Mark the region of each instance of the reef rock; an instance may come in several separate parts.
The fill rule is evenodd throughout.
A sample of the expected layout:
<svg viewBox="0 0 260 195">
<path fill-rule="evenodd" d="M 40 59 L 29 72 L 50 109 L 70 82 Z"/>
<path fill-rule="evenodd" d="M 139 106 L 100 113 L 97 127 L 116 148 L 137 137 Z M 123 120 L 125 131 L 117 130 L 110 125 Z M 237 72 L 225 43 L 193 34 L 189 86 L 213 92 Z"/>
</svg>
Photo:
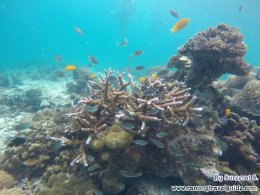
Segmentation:
<svg viewBox="0 0 260 195">
<path fill-rule="evenodd" d="M 181 55 L 187 56 L 191 59 L 192 63 L 190 66 L 190 69 L 187 74 L 187 84 L 193 87 L 199 88 L 210 84 L 221 76 L 226 73 L 231 74 L 240 75 L 246 75 L 250 68 L 244 60 L 243 58 L 246 53 L 246 46 L 243 41 L 243 36 L 238 29 L 224 24 L 219 24 L 218 26 L 209 28 L 209 29 L 198 33 L 191 39 L 186 42 L 186 44 L 178 49 L 178 53 Z M 176 57 L 173 57 L 168 64 L 168 67 L 172 67 L 176 60 Z"/>
</svg>

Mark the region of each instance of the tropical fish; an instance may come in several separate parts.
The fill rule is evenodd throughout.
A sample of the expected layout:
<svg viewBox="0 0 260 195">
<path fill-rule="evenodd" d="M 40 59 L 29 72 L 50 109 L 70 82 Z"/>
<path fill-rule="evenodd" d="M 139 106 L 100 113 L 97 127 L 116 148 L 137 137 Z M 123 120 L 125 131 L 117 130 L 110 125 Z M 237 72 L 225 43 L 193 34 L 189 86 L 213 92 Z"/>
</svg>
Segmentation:
<svg viewBox="0 0 260 195">
<path fill-rule="evenodd" d="M 64 78 L 65 78 L 65 76 L 64 72 L 60 71 L 55 71 L 54 73 L 57 77 Z"/>
<path fill-rule="evenodd" d="M 87 155 L 87 159 L 90 161 L 94 161 L 94 156 L 90 155 Z"/>
<path fill-rule="evenodd" d="M 66 65 L 64 69 L 67 71 L 73 71 L 77 69 L 78 68 L 74 65 L 67 65 L 67 67 Z"/>
<path fill-rule="evenodd" d="M 143 70 L 144 68 L 144 66 L 138 66 L 134 69 L 139 70 Z"/>
<path fill-rule="evenodd" d="M 127 130 L 131 130 L 135 128 L 135 125 L 133 123 L 129 122 L 122 122 L 122 127 Z"/>
<path fill-rule="evenodd" d="M 157 73 L 154 73 L 153 75 L 152 73 L 151 80 L 154 81 L 159 78 L 159 75 Z"/>
<path fill-rule="evenodd" d="M 137 50 L 135 51 L 130 55 L 134 56 L 138 56 L 143 54 L 145 52 L 142 50 Z"/>
<path fill-rule="evenodd" d="M 161 149 L 165 147 L 165 146 L 162 142 L 157 140 L 151 139 L 151 142 L 159 148 Z"/>
<path fill-rule="evenodd" d="M 164 68 L 164 69 L 159 70 L 157 73 L 158 76 L 162 77 L 168 74 L 170 71 L 168 68 Z"/>
<path fill-rule="evenodd" d="M 87 109 L 88 112 L 92 113 L 97 111 L 99 109 L 97 107 L 92 105 L 88 105 L 86 109 Z"/>
<path fill-rule="evenodd" d="M 9 141 L 7 145 L 10 147 L 14 146 L 18 146 L 24 144 L 26 140 L 26 138 L 24 137 L 15 137 L 13 138 Z"/>
<path fill-rule="evenodd" d="M 29 128 L 30 124 L 28 123 L 21 123 L 15 126 L 15 128 L 16 131 L 22 131 L 28 128 Z"/>
<path fill-rule="evenodd" d="M 160 139 L 165 137 L 169 135 L 168 133 L 164 131 L 159 131 L 161 132 L 156 133 L 156 137 Z"/>
<path fill-rule="evenodd" d="M 243 5 L 240 5 L 239 7 L 239 11 L 241 14 L 243 7 Z"/>
<path fill-rule="evenodd" d="M 139 80 L 141 83 L 144 83 L 146 79 L 145 77 L 140 77 Z"/>
<path fill-rule="evenodd" d="M 56 152 L 65 145 L 61 142 L 56 142 L 51 149 L 51 152 Z"/>
<path fill-rule="evenodd" d="M 137 140 L 133 140 L 133 144 L 134 143 L 137 145 L 141 145 L 142 146 L 147 145 L 147 141 L 145 140 L 139 139 L 135 139 Z"/>
<path fill-rule="evenodd" d="M 132 85 L 131 88 L 133 93 L 138 94 L 142 94 L 142 90 L 138 87 L 134 85 Z"/>
<path fill-rule="evenodd" d="M 101 168 L 101 166 L 97 164 L 94 164 L 90 166 L 86 169 L 89 171 L 93 171 L 97 169 Z"/>
<path fill-rule="evenodd" d="M 92 56 L 88 55 L 88 58 L 90 62 L 94 64 L 98 64 L 98 62 L 96 58 Z"/>
<path fill-rule="evenodd" d="M 151 115 L 155 115 L 159 113 L 160 110 L 158 109 L 152 109 L 148 111 L 147 110 L 147 114 Z"/>
<path fill-rule="evenodd" d="M 122 42 L 118 43 L 118 46 L 123 47 L 127 46 L 128 42 L 128 39 L 125 38 Z"/>
<path fill-rule="evenodd" d="M 182 29 L 189 23 L 190 19 L 188 18 L 183 18 L 181 19 L 176 23 L 174 25 L 170 30 L 172 32 L 176 32 L 181 30 Z"/>
<path fill-rule="evenodd" d="M 84 32 L 79 28 L 81 27 L 76 26 L 78 27 L 74 27 L 76 28 L 74 29 L 76 33 L 77 33 L 82 36 L 84 35 Z"/>
<path fill-rule="evenodd" d="M 88 77 L 92 79 L 96 78 L 96 74 L 92 73 L 87 76 L 90 76 Z"/>
<path fill-rule="evenodd" d="M 107 81 L 111 82 L 115 82 L 119 79 L 118 78 L 117 76 L 109 75 L 111 76 L 107 77 Z"/>
<path fill-rule="evenodd" d="M 135 172 L 137 173 L 133 172 L 129 172 L 125 170 L 120 170 L 119 173 L 121 176 L 128 178 L 134 178 L 142 176 L 142 172 Z"/>
<path fill-rule="evenodd" d="M 225 111 L 225 115 L 226 117 L 230 117 L 231 113 L 231 109 L 230 108 L 226 108 Z"/>
<path fill-rule="evenodd" d="M 228 121 L 227 117 L 222 117 L 218 120 L 219 124 L 224 125 L 226 125 Z"/>
<path fill-rule="evenodd" d="M 55 61 L 60 62 L 62 58 L 61 59 L 61 55 L 56 55 L 55 57 Z"/>
<path fill-rule="evenodd" d="M 87 67 L 91 68 L 93 66 L 91 65 L 93 64 L 89 63 L 88 62 Z"/>
<path fill-rule="evenodd" d="M 123 69 L 125 70 L 125 71 L 129 73 L 131 72 L 131 68 L 127 67 Z"/>
<path fill-rule="evenodd" d="M 176 10 L 170 10 L 170 14 L 175 17 L 178 18 L 179 16 Z"/>
</svg>

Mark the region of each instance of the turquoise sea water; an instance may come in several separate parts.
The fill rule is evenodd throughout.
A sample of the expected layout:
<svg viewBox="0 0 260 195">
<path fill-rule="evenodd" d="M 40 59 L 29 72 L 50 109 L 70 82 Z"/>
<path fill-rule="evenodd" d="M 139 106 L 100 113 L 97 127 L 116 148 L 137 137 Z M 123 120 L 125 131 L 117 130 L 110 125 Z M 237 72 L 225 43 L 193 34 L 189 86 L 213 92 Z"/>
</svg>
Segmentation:
<svg viewBox="0 0 260 195">
<path fill-rule="evenodd" d="M 232 26 L 238 27 L 244 35 L 244 40 L 248 46 L 248 52 L 246 56 L 247 62 L 255 66 L 260 65 L 260 58 L 259 54 L 260 46 L 260 10 L 260 0 L 62 0 L 47 0 L 43 1 L 27 0 L 0 0 L 0 65 L 1 69 L 10 69 L 51 65 L 63 68 L 65 64 L 73 64 L 84 67 L 88 62 L 87 55 L 92 55 L 96 57 L 100 63 L 94 67 L 94 70 L 102 70 L 109 67 L 120 70 L 129 67 L 141 65 L 148 67 L 165 64 L 170 56 L 176 54 L 178 47 L 184 44 L 187 40 L 200 31 L 223 22 Z M 176 10 L 179 14 L 180 18 L 186 17 L 190 18 L 190 22 L 187 27 L 177 33 L 171 33 L 169 30 L 177 20 L 168 11 L 172 9 Z M 139 49 L 144 51 L 144 55 L 139 56 L 132 60 L 128 60 L 132 52 Z M 121 42 L 125 38 L 129 39 L 129 44 L 124 48 L 118 47 L 117 42 Z M 85 33 L 82 37 L 73 30 L 78 26 Z M 55 62 L 54 58 L 57 54 L 61 55 L 62 59 L 59 63 Z M 241 4 L 243 6 L 242 13 L 238 12 Z"/>
</svg>

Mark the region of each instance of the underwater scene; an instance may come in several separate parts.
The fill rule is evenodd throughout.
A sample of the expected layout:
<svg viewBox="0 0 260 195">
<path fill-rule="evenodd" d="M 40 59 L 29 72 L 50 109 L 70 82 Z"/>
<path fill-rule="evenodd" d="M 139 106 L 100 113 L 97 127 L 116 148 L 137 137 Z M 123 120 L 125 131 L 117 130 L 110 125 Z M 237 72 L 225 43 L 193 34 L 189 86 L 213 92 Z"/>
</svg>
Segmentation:
<svg viewBox="0 0 260 195">
<path fill-rule="evenodd" d="M 201 195 L 205 194 L 220 195 L 260 195 L 260 21 L 260 0 L 47 0 L 42 1 L 30 0 L 0 0 L 0 191 L 0 195 Z"/>
</svg>

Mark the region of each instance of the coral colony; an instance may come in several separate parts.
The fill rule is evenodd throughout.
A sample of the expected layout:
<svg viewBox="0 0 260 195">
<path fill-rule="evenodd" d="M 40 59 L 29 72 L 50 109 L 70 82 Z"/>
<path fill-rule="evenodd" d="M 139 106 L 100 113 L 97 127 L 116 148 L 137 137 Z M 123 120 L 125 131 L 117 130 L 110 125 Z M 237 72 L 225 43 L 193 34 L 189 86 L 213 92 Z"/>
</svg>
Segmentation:
<svg viewBox="0 0 260 195">
<path fill-rule="evenodd" d="M 103 140 L 107 148 L 112 149 L 119 149 L 126 148 L 130 145 L 133 138 L 138 137 L 145 137 L 147 131 L 153 134 L 153 126 L 157 126 L 161 129 L 168 129 L 173 122 L 185 125 L 195 116 L 198 115 L 202 108 L 193 106 L 196 97 L 191 95 L 188 88 L 182 82 L 165 83 L 160 78 L 153 81 L 149 79 L 143 84 L 139 85 L 135 84 L 131 74 L 128 74 L 130 82 L 125 83 L 122 78 L 122 74 L 118 73 L 116 74 L 111 70 L 107 70 L 104 77 L 99 74 L 100 80 L 99 82 L 92 81 L 88 83 L 88 88 L 91 95 L 79 101 L 79 104 L 74 108 L 76 112 L 65 114 L 72 119 L 71 124 L 66 131 L 68 133 L 79 133 L 86 132 L 86 136 L 76 140 L 63 137 L 59 138 L 53 137 L 51 139 L 60 141 L 65 145 L 79 145 L 80 149 L 80 153 L 71 163 L 71 165 L 81 162 L 84 166 L 88 166 L 87 156 L 85 151 L 91 148 L 92 142 L 96 142 L 96 139 Z"/>
<path fill-rule="evenodd" d="M 247 74 L 250 68 L 250 66 L 244 61 L 243 57 L 246 53 L 246 44 L 242 41 L 243 37 L 239 30 L 233 27 L 230 27 L 224 24 L 221 24 L 216 27 L 212 27 L 195 35 L 192 39 L 188 40 L 186 44 L 180 47 L 178 50 L 179 55 L 172 57 L 168 63 L 169 68 L 176 66 L 182 75 L 178 75 L 178 79 L 184 79 L 183 77 L 185 76 L 185 80 L 187 84 L 195 87 L 199 87 L 206 86 L 210 84 L 224 74 L 228 73 L 237 75 L 242 76 Z M 192 66 L 190 66 L 190 61 L 182 57 L 183 56 L 190 58 L 192 62 Z M 189 67 L 189 71 L 187 71 L 187 67 Z"/>
</svg>

